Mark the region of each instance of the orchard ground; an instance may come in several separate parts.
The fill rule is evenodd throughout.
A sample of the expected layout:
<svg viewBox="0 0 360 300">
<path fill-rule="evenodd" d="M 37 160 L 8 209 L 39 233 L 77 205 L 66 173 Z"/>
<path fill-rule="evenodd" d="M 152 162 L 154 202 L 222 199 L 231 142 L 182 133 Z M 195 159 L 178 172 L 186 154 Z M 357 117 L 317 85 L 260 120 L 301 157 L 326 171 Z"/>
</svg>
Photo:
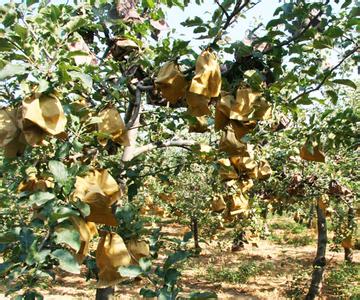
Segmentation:
<svg viewBox="0 0 360 300">
<path fill-rule="evenodd" d="M 182 275 L 180 285 L 183 291 L 180 295 L 185 296 L 192 291 L 212 291 L 217 293 L 219 299 L 301 299 L 307 291 L 312 269 L 312 264 L 316 250 L 316 229 L 309 229 L 296 223 L 290 217 L 274 217 L 270 222 L 270 235 L 265 239 L 251 238 L 241 251 L 231 252 L 231 228 L 220 231 L 211 241 L 201 242 L 202 251 L 200 255 L 189 258 L 180 268 Z M 324 281 L 321 291 L 320 299 L 359 299 L 360 295 L 360 251 L 354 251 L 354 262 L 350 265 L 345 265 L 343 249 L 335 250 L 329 242 L 327 253 L 327 264 Z M 58 270 L 57 275 L 57 282 L 44 285 L 42 292 L 46 299 L 90 299 L 95 297 L 96 287 L 95 280 L 85 281 L 85 275 L 86 269 L 82 269 L 82 275 L 74 275 Z M 116 289 L 116 299 L 140 299 L 139 290 L 146 284 L 146 279 L 134 279 L 118 285 Z M 188 228 L 171 222 L 171 220 L 163 220 L 162 232 L 170 236 L 181 238 Z M 166 255 L 162 254 L 158 257 L 160 262 Z M 1 293 L 0 299 L 6 299 Z"/>
</svg>

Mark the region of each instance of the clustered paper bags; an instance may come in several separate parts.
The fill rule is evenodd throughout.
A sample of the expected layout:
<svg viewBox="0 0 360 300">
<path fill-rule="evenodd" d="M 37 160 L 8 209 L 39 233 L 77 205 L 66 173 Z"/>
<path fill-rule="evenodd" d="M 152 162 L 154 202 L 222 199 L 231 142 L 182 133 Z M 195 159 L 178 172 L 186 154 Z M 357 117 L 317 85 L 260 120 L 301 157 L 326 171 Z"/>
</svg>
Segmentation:
<svg viewBox="0 0 360 300">
<path fill-rule="evenodd" d="M 80 233 L 81 247 L 77 254 L 78 261 L 81 262 L 88 253 L 89 243 L 92 238 L 96 233 L 96 224 L 103 224 L 111 226 L 117 226 L 118 224 L 113 211 L 113 205 L 118 202 L 121 196 L 121 191 L 117 183 L 107 170 L 92 170 L 84 177 L 76 177 L 75 190 L 73 196 L 74 199 L 79 199 L 90 205 L 90 214 L 85 219 L 79 218 L 70 219 Z M 117 268 L 123 266 L 127 266 L 131 264 L 137 264 L 140 258 L 148 256 L 150 251 L 148 244 L 144 241 L 139 241 L 134 239 L 130 240 L 125 244 L 122 238 L 117 234 L 113 232 L 106 232 L 100 239 L 96 252 L 96 262 L 99 269 L 99 279 L 98 286 L 102 287 L 116 284 L 121 278 Z"/>
<path fill-rule="evenodd" d="M 174 62 L 166 62 L 161 68 L 155 81 L 162 94 L 163 97 L 172 104 L 176 103 L 180 100 L 185 98 L 188 106 L 188 112 L 191 116 L 196 117 L 196 124 L 191 124 L 190 132 L 203 132 L 207 131 L 207 120 L 203 117 L 211 114 L 209 107 L 209 103 L 211 99 L 219 96 L 221 87 L 221 76 L 220 67 L 215 54 L 209 50 L 206 50 L 201 53 L 196 62 L 195 71 L 195 75 L 190 83 L 187 81 L 184 75 L 180 70 L 178 65 Z"/>
<path fill-rule="evenodd" d="M 64 132 L 66 123 L 67 121 L 62 107 L 57 95 L 53 94 L 48 95 L 36 93 L 22 101 L 22 106 L 16 109 L 4 109 L 0 110 L 0 146 L 4 148 L 4 152 L 5 157 L 15 157 L 23 153 L 26 144 L 33 146 L 43 143 L 44 138 L 48 135 L 57 136 Z"/>
<path fill-rule="evenodd" d="M 249 156 L 233 156 L 229 158 L 223 158 L 218 160 L 220 177 L 224 180 L 226 185 L 233 188 L 236 192 L 230 195 L 223 197 L 215 196 L 212 203 L 212 208 L 214 212 L 221 212 L 227 209 L 226 202 L 229 202 L 229 211 L 231 216 L 245 212 L 249 208 L 247 198 L 246 200 L 245 194 L 254 184 L 252 179 L 265 179 L 271 176 L 272 171 L 268 162 L 264 160 L 257 162 Z"/>
</svg>

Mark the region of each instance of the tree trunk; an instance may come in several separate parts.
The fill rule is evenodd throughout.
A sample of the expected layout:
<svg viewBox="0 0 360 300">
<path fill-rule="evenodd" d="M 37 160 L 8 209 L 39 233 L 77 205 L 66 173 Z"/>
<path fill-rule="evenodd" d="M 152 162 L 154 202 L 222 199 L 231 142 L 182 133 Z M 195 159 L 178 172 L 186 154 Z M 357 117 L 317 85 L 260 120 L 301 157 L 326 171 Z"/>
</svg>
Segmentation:
<svg viewBox="0 0 360 300">
<path fill-rule="evenodd" d="M 326 264 L 326 258 L 325 258 L 327 242 L 327 229 L 325 213 L 320 207 L 318 201 L 316 206 L 317 216 L 318 234 L 317 251 L 315 259 L 313 263 L 313 270 L 311 284 L 307 295 L 305 299 L 310 300 L 315 299 L 316 295 L 318 295 L 323 274 Z"/>
<path fill-rule="evenodd" d="M 198 251 L 200 250 L 199 242 L 198 225 L 198 221 L 196 217 L 193 217 L 192 220 L 192 229 L 193 233 L 194 241 L 195 250 Z"/>
<path fill-rule="evenodd" d="M 312 228 L 313 218 L 314 212 L 314 208 L 315 210 L 314 204 L 311 204 L 311 205 L 308 218 L 307 228 L 310 228 L 308 229 Z"/>
<path fill-rule="evenodd" d="M 115 290 L 114 287 L 107 287 L 105 288 L 97 288 L 96 291 L 96 300 L 111 300 L 115 299 L 114 294 Z"/>
<path fill-rule="evenodd" d="M 344 258 L 346 262 L 352 263 L 353 261 L 353 252 L 351 248 L 344 248 Z"/>
<path fill-rule="evenodd" d="M 355 215 L 352 203 L 349 204 L 348 215 L 348 227 L 352 232 L 355 224 Z M 344 248 L 344 257 L 345 261 L 351 263 L 353 260 L 353 252 L 351 248 Z"/>
</svg>

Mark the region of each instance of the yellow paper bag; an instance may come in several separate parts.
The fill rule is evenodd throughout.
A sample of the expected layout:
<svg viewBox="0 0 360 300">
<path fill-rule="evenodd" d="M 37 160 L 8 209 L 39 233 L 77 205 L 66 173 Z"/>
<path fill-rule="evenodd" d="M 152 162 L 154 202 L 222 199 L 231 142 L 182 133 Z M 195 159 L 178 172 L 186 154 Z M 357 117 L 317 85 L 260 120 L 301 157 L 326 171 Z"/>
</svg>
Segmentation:
<svg viewBox="0 0 360 300">
<path fill-rule="evenodd" d="M 215 54 L 209 50 L 204 50 L 198 58 L 196 62 L 195 71 L 195 75 L 191 82 L 190 86 L 189 91 L 196 94 L 202 95 L 209 98 L 217 97 L 220 93 L 221 87 L 221 74 L 220 67 Z"/>
<path fill-rule="evenodd" d="M 223 180 L 231 180 L 236 179 L 238 178 L 238 174 L 232 165 L 229 159 L 225 158 L 218 160 L 219 168 L 219 174 Z"/>
<path fill-rule="evenodd" d="M 121 277 L 117 269 L 122 266 L 126 266 L 130 265 L 131 261 L 131 257 L 122 238 L 117 234 L 113 232 L 107 232 L 100 240 L 96 252 L 96 263 L 99 270 L 98 277 L 99 275 L 99 280 L 97 286 L 102 287 L 113 286 L 120 281 Z"/>
<path fill-rule="evenodd" d="M 239 88 L 237 91 L 236 98 L 231 108 L 230 119 L 241 121 L 258 120 L 266 120 L 271 118 L 271 107 L 263 98 L 260 93 L 252 92 L 251 89 L 245 89 Z"/>
<path fill-rule="evenodd" d="M 272 170 L 270 165 L 266 160 L 262 160 L 259 162 L 258 169 L 258 179 L 266 179 L 270 177 L 272 173 Z"/>
<path fill-rule="evenodd" d="M 225 129 L 229 122 L 230 113 L 232 104 L 233 103 L 235 99 L 233 95 L 223 92 L 222 92 L 220 100 L 217 103 L 215 113 L 215 130 L 220 130 Z"/>
<path fill-rule="evenodd" d="M 213 197 L 212 204 L 212 211 L 215 212 L 221 212 L 226 208 L 226 204 L 222 195 L 216 195 Z"/>
<path fill-rule="evenodd" d="M 188 110 L 187 112 L 191 115 L 197 117 L 199 117 L 212 114 L 208 106 L 209 102 L 210 102 L 210 98 L 207 97 L 202 95 L 189 92 L 188 92 L 186 96 L 187 106 L 188 104 Z"/>
<path fill-rule="evenodd" d="M 243 180 L 239 182 L 238 181 L 238 185 L 242 193 L 244 193 L 251 189 L 254 185 L 253 180 L 251 179 L 246 179 L 244 180 Z"/>
<path fill-rule="evenodd" d="M 117 37 L 113 46 L 111 49 L 111 53 L 114 59 L 117 60 L 122 60 L 125 56 L 130 54 L 134 51 L 139 50 L 139 46 L 132 40 L 122 37 Z"/>
<path fill-rule="evenodd" d="M 78 198 L 86 203 L 90 205 L 90 215 L 86 217 L 86 221 L 91 221 L 99 224 L 103 224 L 111 226 L 117 226 L 118 224 L 113 212 L 113 207 L 119 200 L 122 194 L 118 185 L 111 175 L 109 174 L 107 170 L 95 170 L 90 172 L 84 177 L 76 177 L 75 190 L 73 194 L 74 199 Z"/>
<path fill-rule="evenodd" d="M 106 108 L 98 114 L 101 119 L 101 121 L 98 125 L 99 132 L 102 132 L 110 136 L 111 140 L 115 142 L 124 146 L 130 146 L 128 135 L 125 124 L 116 108 L 115 107 Z M 106 139 L 98 139 L 100 144 L 104 146 L 106 145 L 107 141 Z"/>
<path fill-rule="evenodd" d="M 195 122 L 190 124 L 189 128 L 189 132 L 203 133 L 204 132 L 208 131 L 208 123 L 206 115 L 201 117 L 197 117 L 195 118 Z"/>
<path fill-rule="evenodd" d="M 236 156 L 236 155 L 245 157 L 249 157 L 251 152 L 250 146 L 249 145 L 244 143 L 237 139 L 235 134 L 233 130 L 229 127 L 226 132 L 222 134 L 219 145 L 219 150 L 228 153 L 229 155 Z"/>
<path fill-rule="evenodd" d="M 248 210 L 248 202 L 247 200 L 241 192 L 238 193 L 227 197 L 230 199 L 230 210 L 232 211 L 236 211 L 239 213 L 243 211 L 243 212 L 247 210 Z"/>
<path fill-rule="evenodd" d="M 43 137 L 39 136 L 49 134 L 52 135 L 57 135 L 65 131 L 66 122 L 67 122 L 62 106 L 56 94 L 44 95 L 46 94 L 34 94 L 34 95 L 23 100 L 22 105 L 22 129 L 25 135 L 26 140 L 30 145 L 34 145 L 34 142 L 41 140 Z"/>
<path fill-rule="evenodd" d="M 248 172 L 252 170 L 257 167 L 257 165 L 255 161 L 252 158 L 248 157 L 234 156 L 229 158 L 232 164 L 235 168 L 237 170 L 240 172 Z"/>
<path fill-rule="evenodd" d="M 230 122 L 230 126 L 234 132 L 237 139 L 239 140 L 245 135 L 252 131 L 256 126 L 257 122 L 256 121 L 240 122 L 242 121 L 231 120 Z"/>
<path fill-rule="evenodd" d="M 172 104 L 174 104 L 181 99 L 185 97 L 186 90 L 188 85 L 188 83 L 185 77 L 181 72 L 178 65 L 174 62 L 166 62 L 161 68 L 155 81 L 156 86 L 158 86 L 164 98 Z"/>
<path fill-rule="evenodd" d="M 306 145 L 303 145 L 301 149 L 300 150 L 300 157 L 305 160 L 309 161 L 324 162 L 325 162 L 325 157 L 324 153 L 320 151 L 318 146 L 316 144 L 313 148 L 313 154 L 312 154 L 307 150 Z"/>
<path fill-rule="evenodd" d="M 81 242 L 79 251 L 76 254 L 76 258 L 79 264 L 81 264 L 89 252 L 89 248 L 90 242 L 94 236 L 98 234 L 95 223 L 90 222 L 86 222 L 83 218 L 77 216 L 73 216 L 69 218 L 75 229 L 79 232 L 80 238 L 80 242 Z"/>
<path fill-rule="evenodd" d="M 149 244 L 145 241 L 143 240 L 139 241 L 135 239 L 130 239 L 126 244 L 129 253 L 131 257 L 131 264 L 137 265 L 139 262 L 140 258 L 148 257 L 150 254 L 150 249 Z"/>
<path fill-rule="evenodd" d="M 14 140 L 17 136 L 19 134 L 19 130 L 17 126 L 17 110 L 13 109 L 1 109 L 0 112 L 0 147 L 4 147 Z"/>
<path fill-rule="evenodd" d="M 21 133 L 15 137 L 12 141 L 5 146 L 4 147 L 4 157 L 9 158 L 14 158 L 19 156 L 23 154 L 25 150 L 26 144 L 25 138 L 23 134 Z"/>
</svg>

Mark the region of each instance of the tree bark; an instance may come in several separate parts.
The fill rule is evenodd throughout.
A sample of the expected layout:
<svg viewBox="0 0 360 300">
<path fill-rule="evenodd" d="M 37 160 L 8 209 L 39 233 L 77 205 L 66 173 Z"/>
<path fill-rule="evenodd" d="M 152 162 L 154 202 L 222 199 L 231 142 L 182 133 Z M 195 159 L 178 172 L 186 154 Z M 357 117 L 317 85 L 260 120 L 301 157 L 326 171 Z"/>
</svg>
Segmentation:
<svg viewBox="0 0 360 300">
<path fill-rule="evenodd" d="M 310 228 L 308 229 L 312 228 L 313 218 L 314 212 L 314 208 L 315 210 L 314 204 L 311 204 L 311 205 L 308 218 L 307 228 Z"/>
<path fill-rule="evenodd" d="M 316 206 L 317 216 L 318 233 L 317 252 L 313 264 L 314 270 L 313 268 L 312 278 L 309 290 L 306 296 L 305 300 L 310 300 L 315 299 L 316 295 L 318 295 L 320 289 L 320 285 L 322 281 L 323 272 L 324 272 L 326 264 L 326 258 L 325 258 L 327 242 L 327 227 L 325 213 L 320 207 L 318 201 Z"/>
<path fill-rule="evenodd" d="M 105 288 L 97 288 L 96 291 L 96 300 L 112 300 L 114 299 L 114 295 L 115 291 L 114 287 L 107 287 Z"/>
<path fill-rule="evenodd" d="M 349 204 L 348 215 L 348 228 L 352 231 L 355 224 L 355 213 L 353 208 L 352 203 Z M 353 262 L 353 252 L 351 248 L 344 248 L 344 257 L 345 261 L 350 263 Z"/>
<path fill-rule="evenodd" d="M 193 217 L 192 220 L 192 228 L 194 240 L 194 244 L 196 251 L 198 251 L 200 250 L 199 241 L 198 224 L 198 221 L 196 217 Z"/>
</svg>

